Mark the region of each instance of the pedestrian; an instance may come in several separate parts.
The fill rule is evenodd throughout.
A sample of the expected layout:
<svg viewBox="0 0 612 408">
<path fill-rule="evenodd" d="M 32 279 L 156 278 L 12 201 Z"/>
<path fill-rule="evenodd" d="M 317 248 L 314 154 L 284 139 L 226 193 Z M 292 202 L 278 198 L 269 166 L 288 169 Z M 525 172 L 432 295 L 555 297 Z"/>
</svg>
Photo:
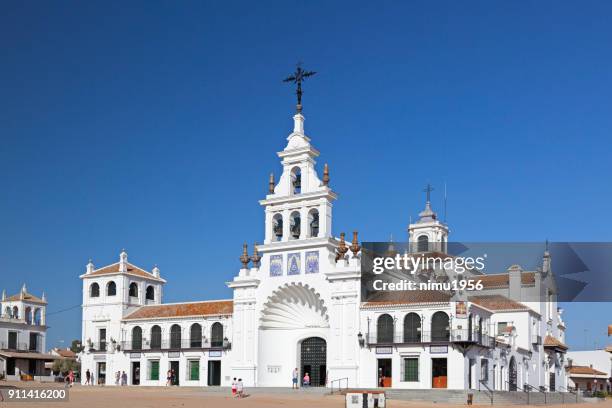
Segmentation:
<svg viewBox="0 0 612 408">
<path fill-rule="evenodd" d="M 292 377 L 292 389 L 298 389 L 298 381 L 299 373 L 297 367 L 293 370 Z"/>
<path fill-rule="evenodd" d="M 232 397 L 234 397 L 234 399 L 237 395 L 237 379 L 234 377 L 232 381 L 231 386 Z"/>
<path fill-rule="evenodd" d="M 303 378 L 303 387 L 309 387 L 310 385 L 310 377 L 308 372 L 306 372 Z"/>
<path fill-rule="evenodd" d="M 177 383 L 176 378 L 176 374 L 174 369 L 172 369 L 171 372 L 171 385 L 176 385 Z"/>
<path fill-rule="evenodd" d="M 166 386 L 170 386 L 172 381 L 172 370 L 169 369 L 167 372 L 167 381 Z"/>
<path fill-rule="evenodd" d="M 68 377 L 69 388 L 70 386 L 71 388 L 74 382 L 74 374 L 73 370 L 69 370 Z"/>
<path fill-rule="evenodd" d="M 244 389 L 243 382 L 241 378 L 239 378 L 237 384 L 237 392 L 238 398 L 243 398 L 244 396 Z"/>
<path fill-rule="evenodd" d="M 89 369 L 87 369 L 86 372 L 86 378 L 85 385 L 86 385 L 90 384 L 91 378 L 91 374 Z"/>
<path fill-rule="evenodd" d="M 120 385 L 121 374 L 120 371 L 117 371 L 115 375 L 115 385 L 118 386 Z"/>
<path fill-rule="evenodd" d="M 121 375 L 121 384 L 122 386 L 126 386 L 127 384 L 127 375 L 125 371 L 123 371 Z"/>
</svg>

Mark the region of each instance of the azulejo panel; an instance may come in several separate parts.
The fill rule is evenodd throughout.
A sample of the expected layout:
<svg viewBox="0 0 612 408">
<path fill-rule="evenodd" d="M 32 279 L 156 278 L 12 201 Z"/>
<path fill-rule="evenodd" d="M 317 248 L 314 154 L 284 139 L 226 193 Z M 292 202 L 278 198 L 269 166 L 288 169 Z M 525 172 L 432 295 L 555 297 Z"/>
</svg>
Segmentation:
<svg viewBox="0 0 612 408">
<path fill-rule="evenodd" d="M 299 275 L 301 272 L 301 254 L 299 253 L 290 253 L 289 255 L 288 253 L 287 264 L 287 274 L 290 275 Z"/>
<path fill-rule="evenodd" d="M 270 258 L 270 276 L 282 276 L 283 274 L 283 259 L 282 255 L 271 255 Z"/>
<path fill-rule="evenodd" d="M 317 251 L 307 251 L 305 254 L 306 263 L 305 267 L 305 271 L 307 274 L 312 273 L 318 273 L 319 271 L 319 252 Z"/>
</svg>

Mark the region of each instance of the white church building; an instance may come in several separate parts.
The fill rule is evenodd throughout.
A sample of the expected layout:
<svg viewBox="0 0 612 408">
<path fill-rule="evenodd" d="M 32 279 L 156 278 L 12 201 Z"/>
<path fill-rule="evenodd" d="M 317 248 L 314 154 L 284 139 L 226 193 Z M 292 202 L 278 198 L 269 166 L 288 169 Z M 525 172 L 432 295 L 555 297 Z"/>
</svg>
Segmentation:
<svg viewBox="0 0 612 408">
<path fill-rule="evenodd" d="M 338 197 L 331 188 L 327 164 L 320 179 L 314 160 L 320 155 L 304 132 L 304 116 L 299 112 L 293 117 L 294 127 L 283 150 L 278 153 L 283 171 L 277 183 L 271 175 L 268 195 L 259 202 L 264 211 L 265 237 L 249 256 L 246 244 L 241 259 L 242 267 L 227 285 L 233 290 L 233 299 L 170 304 L 162 302 L 165 281 L 156 266 L 150 271 L 130 263 L 124 250 L 117 263 L 96 269 L 90 260 L 81 278 L 83 283 L 82 372 L 91 371 L 95 382 L 114 386 L 116 373 L 126 371 L 129 384 L 165 385 L 168 370 L 174 370 L 176 385 L 227 386 L 233 377 L 242 378 L 246 387 L 291 386 L 292 371 L 297 367 L 301 377 L 308 372 L 313 386 L 328 386 L 341 379 L 351 387 L 435 388 L 512 390 L 530 388 L 558 390 L 565 385 L 565 327 L 557 307 L 550 255 L 544 252 L 541 269 L 525 271 L 515 264 L 502 273 L 479 276 L 485 289 L 461 302 L 442 292 L 420 292 L 415 296 L 365 303 L 361 298 L 361 249 L 355 232 L 351 243 L 333 234 L 333 203 Z M 428 203 L 416 222 L 409 225 L 408 233 L 418 252 L 444 251 L 449 232 Z M 524 304 L 510 299 L 527 292 L 545 295 L 548 302 Z"/>
</svg>

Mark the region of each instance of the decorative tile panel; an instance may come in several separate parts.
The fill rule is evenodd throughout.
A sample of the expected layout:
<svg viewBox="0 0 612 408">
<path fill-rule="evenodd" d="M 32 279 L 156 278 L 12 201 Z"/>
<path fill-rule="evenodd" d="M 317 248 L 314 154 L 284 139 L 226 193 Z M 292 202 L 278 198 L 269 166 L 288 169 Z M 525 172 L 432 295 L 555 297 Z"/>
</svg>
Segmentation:
<svg viewBox="0 0 612 408">
<path fill-rule="evenodd" d="M 301 258 L 300 253 L 290 253 L 289 255 L 288 253 L 287 268 L 287 275 L 299 275 L 301 270 Z"/>
<path fill-rule="evenodd" d="M 310 273 L 318 273 L 319 271 L 319 252 L 317 251 L 307 251 L 305 254 L 306 264 L 305 269 L 305 273 L 309 274 Z"/>
<path fill-rule="evenodd" d="M 282 276 L 283 274 L 283 259 L 282 255 L 271 255 L 270 258 L 270 276 Z"/>
</svg>

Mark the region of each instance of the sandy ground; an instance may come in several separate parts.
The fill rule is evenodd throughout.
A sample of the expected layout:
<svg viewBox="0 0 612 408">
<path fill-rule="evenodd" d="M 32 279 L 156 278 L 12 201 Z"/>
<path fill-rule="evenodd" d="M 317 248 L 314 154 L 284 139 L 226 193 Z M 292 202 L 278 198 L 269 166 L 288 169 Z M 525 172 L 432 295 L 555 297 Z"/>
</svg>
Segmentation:
<svg viewBox="0 0 612 408">
<path fill-rule="evenodd" d="M 234 399 L 226 395 L 215 393 L 207 393 L 201 389 L 172 387 L 168 388 L 130 387 L 91 387 L 75 386 L 70 391 L 70 402 L 61 402 L 47 403 L 43 402 L 29 403 L 6 403 L 0 402 L 0 406 L 13 406 L 17 408 L 24 408 L 28 407 L 37 408 L 43 407 L 60 408 L 69 407 L 104 408 L 108 407 L 115 408 L 155 408 L 159 407 L 204 408 L 220 407 L 227 408 L 239 407 L 244 408 L 274 408 L 278 407 L 297 408 L 315 407 L 320 408 L 344 408 L 344 396 L 324 396 L 316 394 L 310 394 L 306 391 L 297 391 L 293 394 L 264 394 L 258 393 L 242 399 Z M 390 400 L 387 405 L 389 408 L 416 407 L 456 408 L 460 405 L 439 404 L 424 402 L 396 401 Z M 606 402 L 597 404 L 569 404 L 573 408 L 612 408 L 612 400 L 608 399 Z M 26 387 L 39 387 L 42 385 L 29 383 Z M 515 405 L 511 408 L 520 408 L 524 406 Z M 9 385 L 1 382 L 0 386 Z M 23 383 L 16 386 L 23 387 Z M 500 404 L 494 407 L 502 407 Z"/>
</svg>

